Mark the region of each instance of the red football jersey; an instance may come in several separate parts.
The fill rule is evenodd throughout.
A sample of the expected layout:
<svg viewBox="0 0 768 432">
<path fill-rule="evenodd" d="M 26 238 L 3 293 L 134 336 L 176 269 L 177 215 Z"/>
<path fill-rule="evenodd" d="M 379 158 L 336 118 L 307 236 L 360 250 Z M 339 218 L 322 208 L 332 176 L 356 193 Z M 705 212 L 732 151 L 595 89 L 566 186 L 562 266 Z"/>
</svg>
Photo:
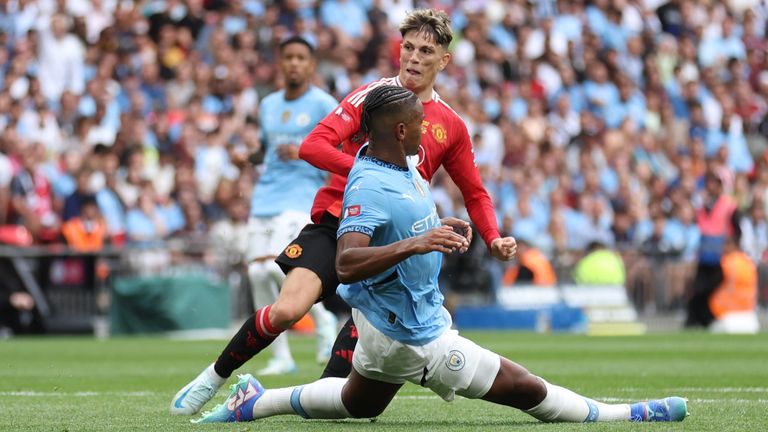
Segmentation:
<svg viewBox="0 0 768 432">
<path fill-rule="evenodd" d="M 433 91 L 432 100 L 423 103 L 424 119 L 422 126 L 422 136 L 417 165 L 420 174 L 429 182 L 437 169 L 442 165 L 461 191 L 470 217 L 487 245 L 500 236 L 492 203 L 482 183 L 474 158 L 474 153 L 466 126 L 463 120 Z M 318 191 L 312 209 L 312 219 L 317 223 L 326 211 L 338 217 L 340 214 L 344 188 L 358 150 L 367 141 L 367 137 L 359 132 L 363 101 L 372 88 L 384 85 L 402 86 L 398 77 L 384 78 L 359 88 L 347 96 L 334 111 L 327 115 L 305 139 L 300 148 L 300 157 L 316 167 L 331 172 L 329 184 Z M 340 142 L 342 152 L 337 150 Z"/>
</svg>

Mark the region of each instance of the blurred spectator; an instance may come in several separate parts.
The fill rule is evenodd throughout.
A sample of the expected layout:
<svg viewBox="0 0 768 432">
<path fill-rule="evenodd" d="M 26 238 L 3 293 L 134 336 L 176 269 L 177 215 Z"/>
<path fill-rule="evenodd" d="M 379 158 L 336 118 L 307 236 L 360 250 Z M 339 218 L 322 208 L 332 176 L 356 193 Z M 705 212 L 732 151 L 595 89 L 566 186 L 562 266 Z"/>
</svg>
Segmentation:
<svg viewBox="0 0 768 432">
<path fill-rule="evenodd" d="M 766 213 L 764 203 L 760 200 L 754 200 L 751 205 L 747 214 L 742 217 L 739 224 L 741 232 L 741 236 L 740 249 L 749 256 L 756 265 L 767 260 L 766 252 L 768 251 L 768 223 L 766 220 Z"/>
<path fill-rule="evenodd" d="M 708 172 L 705 179 L 704 203 L 702 208 L 697 211 L 697 222 L 701 235 L 700 246 L 696 274 L 693 284 L 693 292 L 688 307 L 688 316 L 686 320 L 686 326 L 707 326 L 711 322 L 708 301 L 712 293 L 723 278 L 723 271 L 721 264 L 723 246 L 733 234 L 733 227 L 739 225 L 731 220 L 737 217 L 735 202 L 728 196 L 723 193 L 723 183 L 720 177 L 713 172 Z"/>
<path fill-rule="evenodd" d="M 239 262 L 246 253 L 248 236 L 247 227 L 249 212 L 249 206 L 247 201 L 241 198 L 235 198 L 230 200 L 226 209 L 226 217 L 221 219 L 212 225 L 210 232 L 211 240 L 214 248 L 222 253 L 222 255 L 233 255 L 237 257 L 235 262 Z"/>
<path fill-rule="evenodd" d="M 95 197 L 100 212 L 103 216 L 107 227 L 108 235 L 111 239 L 113 246 L 121 246 L 125 243 L 126 237 L 126 209 L 116 190 L 117 182 L 117 174 L 119 163 L 117 156 L 108 151 L 103 157 L 102 167 L 103 180 L 96 180 L 97 184 L 102 183 L 102 187 L 97 187 Z"/>
<path fill-rule="evenodd" d="M 31 233 L 36 240 L 43 242 L 54 242 L 59 235 L 60 219 L 54 208 L 53 195 L 49 181 L 43 174 L 40 168 L 40 161 L 44 159 L 45 150 L 41 144 L 36 143 L 27 145 L 20 150 L 21 160 L 19 170 L 12 180 L 11 187 L 12 220 L 14 224 L 22 225 Z"/>
<path fill-rule="evenodd" d="M 91 201 L 93 198 L 93 193 L 91 190 L 92 169 L 86 167 L 79 170 L 76 175 L 76 190 L 64 200 L 63 215 L 62 220 L 66 222 L 80 215 L 82 206 L 84 205 L 86 201 Z"/>
<path fill-rule="evenodd" d="M 517 263 L 510 266 L 504 274 L 502 282 L 506 286 L 516 284 L 530 284 L 547 287 L 552 287 L 558 282 L 553 268 L 546 256 L 539 250 L 532 246 L 528 241 L 521 238 L 517 238 Z"/>
<path fill-rule="evenodd" d="M 67 244 L 72 248 L 78 251 L 88 252 L 92 252 L 101 250 L 105 244 L 108 236 L 107 227 L 99 212 L 98 206 L 95 199 L 92 195 L 88 195 L 81 198 L 77 216 L 70 219 L 62 225 L 62 233 Z"/>
<path fill-rule="evenodd" d="M 741 236 L 738 224 L 734 224 L 733 233 L 725 242 L 723 248 L 723 255 L 721 260 L 722 276 L 717 282 L 718 285 L 708 300 L 708 308 L 702 316 L 702 322 L 710 326 L 711 330 L 715 332 L 732 333 L 757 333 L 759 329 L 759 324 L 756 312 L 757 288 L 757 271 L 754 263 L 739 247 Z"/>
<path fill-rule="evenodd" d="M 50 24 L 43 24 L 40 29 L 39 44 L 39 78 L 43 93 L 48 101 L 58 101 L 64 91 L 69 91 L 76 95 L 80 95 L 85 87 L 84 64 L 85 49 L 78 37 L 68 31 L 71 26 L 71 18 L 62 13 L 57 13 L 50 18 Z"/>
<path fill-rule="evenodd" d="M 167 222 L 163 217 L 161 210 L 157 204 L 154 189 L 149 181 L 144 181 L 138 198 L 136 207 L 128 211 L 126 218 L 126 229 L 129 242 L 146 245 L 157 244 L 166 237 L 169 231 L 167 226 Z"/>
<path fill-rule="evenodd" d="M 624 285 L 626 277 L 624 265 L 619 255 L 598 242 L 593 242 L 588 245 L 586 254 L 576 265 L 573 275 L 574 281 L 579 284 L 588 285 L 599 285 L 622 286 Z"/>
</svg>

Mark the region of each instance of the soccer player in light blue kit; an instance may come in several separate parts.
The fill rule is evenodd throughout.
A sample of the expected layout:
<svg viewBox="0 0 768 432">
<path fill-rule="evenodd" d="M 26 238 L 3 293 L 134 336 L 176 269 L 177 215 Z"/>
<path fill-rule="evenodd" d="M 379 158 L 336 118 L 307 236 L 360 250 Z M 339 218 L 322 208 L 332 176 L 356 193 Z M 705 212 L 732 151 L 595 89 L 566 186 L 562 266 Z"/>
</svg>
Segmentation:
<svg viewBox="0 0 768 432">
<path fill-rule="evenodd" d="M 350 175 L 345 192 L 336 259 L 337 274 L 344 284 L 337 292 L 351 305 L 359 338 L 353 357 L 353 368 L 349 378 L 325 378 L 304 386 L 267 390 L 251 375 L 242 375 L 226 402 L 202 416 L 201 422 L 249 421 L 275 415 L 296 414 L 306 418 L 368 418 L 380 415 L 406 381 L 431 389 L 448 402 L 457 394 L 517 408 L 543 421 L 582 422 L 607 421 L 682 421 L 687 414 L 687 400 L 677 397 L 627 404 L 605 404 L 587 398 L 537 377 L 518 364 L 478 346 L 451 329 L 451 318 L 445 309 L 437 280 L 443 253 L 462 252 L 468 248 L 468 223 L 454 218 L 439 219 L 427 185 L 406 158 L 418 153 L 423 115 L 422 106 L 415 94 L 401 87 L 381 86 L 371 91 L 365 99 L 362 126 L 369 135 L 369 145 L 361 149 Z"/>
<path fill-rule="evenodd" d="M 246 256 L 255 309 L 274 303 L 285 275 L 274 260 L 310 220 L 309 214 L 316 191 L 327 182 L 327 174 L 298 158 L 298 148 L 302 141 L 318 122 L 336 107 L 337 102 L 332 96 L 310 84 L 315 69 L 314 50 L 308 42 L 299 37 L 291 37 L 280 44 L 279 64 L 285 84 L 284 89 L 270 94 L 261 101 L 259 112 L 259 120 L 264 158 L 264 171 L 259 178 L 252 196 L 248 249 Z M 318 303 L 310 311 L 316 325 L 318 337 L 317 361 L 324 364 L 330 356 L 337 329 L 335 316 Z M 293 372 L 296 368 L 286 337 L 283 333 L 272 344 L 273 356 L 259 374 L 269 375 Z"/>
</svg>

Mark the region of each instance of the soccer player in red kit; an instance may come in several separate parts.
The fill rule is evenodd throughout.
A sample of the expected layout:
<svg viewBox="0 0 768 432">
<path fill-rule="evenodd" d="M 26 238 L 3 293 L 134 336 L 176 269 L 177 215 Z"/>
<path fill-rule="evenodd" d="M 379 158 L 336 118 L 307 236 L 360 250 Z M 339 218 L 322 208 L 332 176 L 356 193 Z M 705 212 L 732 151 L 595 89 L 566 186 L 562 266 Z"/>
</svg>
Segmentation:
<svg viewBox="0 0 768 432">
<path fill-rule="evenodd" d="M 449 18 L 445 12 L 421 8 L 410 13 L 399 26 L 403 37 L 400 53 L 400 71 L 397 77 L 385 78 L 364 86 L 353 92 L 306 137 L 300 148 L 300 157 L 315 166 L 333 173 L 329 185 L 318 191 L 312 210 L 312 221 L 276 260 L 286 274 L 279 296 L 274 303 L 255 312 L 230 341 L 216 361 L 177 393 L 171 405 L 171 414 L 194 414 L 211 398 L 234 370 L 265 348 L 280 334 L 306 314 L 314 303 L 334 294 L 339 283 L 335 270 L 336 238 L 344 189 L 355 155 L 367 137 L 360 130 L 363 100 L 371 89 L 384 85 L 403 86 L 415 93 L 423 104 L 422 138 L 416 165 L 422 176 L 428 181 L 442 164 L 462 192 L 470 217 L 494 257 L 501 260 L 511 260 L 517 248 L 513 237 L 500 237 L 492 203 L 483 186 L 474 158 L 471 142 L 464 122 L 433 90 L 437 74 L 449 64 L 451 56 L 447 49 L 452 39 Z M 346 377 L 351 368 L 351 357 L 343 354 L 352 352 L 356 341 L 354 326 L 350 318 L 337 338 L 333 356 L 322 376 Z M 467 223 L 463 228 L 465 236 L 471 241 L 471 229 Z M 342 142 L 342 151 L 336 150 Z"/>
</svg>

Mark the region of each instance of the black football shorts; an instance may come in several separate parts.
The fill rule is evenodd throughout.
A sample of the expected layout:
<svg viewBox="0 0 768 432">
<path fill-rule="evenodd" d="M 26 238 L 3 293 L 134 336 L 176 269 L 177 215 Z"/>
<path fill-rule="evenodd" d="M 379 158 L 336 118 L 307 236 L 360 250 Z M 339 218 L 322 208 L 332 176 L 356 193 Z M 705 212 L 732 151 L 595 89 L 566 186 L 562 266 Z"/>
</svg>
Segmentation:
<svg viewBox="0 0 768 432">
<path fill-rule="evenodd" d="M 336 290 L 339 283 L 335 268 L 335 261 L 337 246 L 336 234 L 338 229 L 339 221 L 337 217 L 325 212 L 318 224 L 311 223 L 305 226 L 296 239 L 291 242 L 275 260 L 286 275 L 291 269 L 298 267 L 310 270 L 318 276 L 322 283 L 322 292 L 321 297 L 318 301 L 331 297 L 336 294 Z"/>
</svg>

